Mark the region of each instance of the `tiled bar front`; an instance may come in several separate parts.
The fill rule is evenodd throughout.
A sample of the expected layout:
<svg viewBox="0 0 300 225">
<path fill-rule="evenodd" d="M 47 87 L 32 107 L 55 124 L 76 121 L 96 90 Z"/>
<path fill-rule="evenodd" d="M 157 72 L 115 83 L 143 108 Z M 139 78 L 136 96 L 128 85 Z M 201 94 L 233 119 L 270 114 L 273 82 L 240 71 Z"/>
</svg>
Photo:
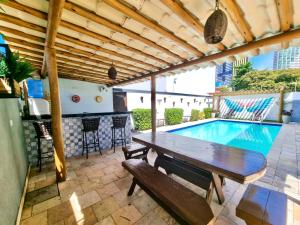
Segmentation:
<svg viewBox="0 0 300 225">
<path fill-rule="evenodd" d="M 98 114 L 82 115 L 70 116 L 72 115 L 63 116 L 62 120 L 63 126 L 64 143 L 65 151 L 65 156 L 69 157 L 83 154 L 82 153 L 82 118 L 89 118 L 100 117 L 100 124 L 98 130 L 101 150 L 105 150 L 111 148 L 111 135 L 112 117 L 117 116 L 127 116 L 127 122 L 125 130 L 127 143 L 131 141 L 131 130 L 130 113 L 113 113 L 109 114 L 109 113 L 102 114 Z M 33 122 L 38 119 L 24 119 L 23 124 L 25 136 L 25 140 L 28 156 L 29 162 L 34 166 L 37 162 L 37 141 L 36 134 L 35 130 L 33 126 Z M 42 139 L 41 146 L 42 152 L 50 152 L 48 156 L 52 156 L 52 141 L 47 141 Z M 89 132 L 88 138 L 91 143 L 92 140 L 92 134 L 93 133 Z M 121 134 L 120 129 L 116 133 L 116 137 L 120 138 Z M 53 160 L 53 157 L 49 157 L 49 159 L 44 159 L 49 161 Z M 46 121 L 50 119 L 40 119 Z M 89 149 L 89 151 L 93 151 L 93 149 Z"/>
</svg>

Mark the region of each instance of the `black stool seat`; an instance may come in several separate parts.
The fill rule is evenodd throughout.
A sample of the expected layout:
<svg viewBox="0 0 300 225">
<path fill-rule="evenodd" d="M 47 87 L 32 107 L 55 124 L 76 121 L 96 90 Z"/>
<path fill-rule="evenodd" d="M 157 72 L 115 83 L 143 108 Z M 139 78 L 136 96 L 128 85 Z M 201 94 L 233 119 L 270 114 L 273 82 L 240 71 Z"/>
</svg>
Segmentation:
<svg viewBox="0 0 300 225">
<path fill-rule="evenodd" d="M 36 136 L 38 143 L 37 145 L 38 149 L 38 157 L 37 166 L 39 167 L 39 171 L 41 171 L 42 167 L 42 158 L 46 158 L 53 157 L 53 150 L 51 151 L 46 152 L 42 152 L 41 147 L 41 139 L 45 139 L 47 141 L 52 141 L 52 147 L 53 145 L 52 134 L 51 121 L 34 121 L 33 123 L 34 129 L 35 127 Z M 49 153 L 52 153 L 51 157 L 50 155 L 49 157 Z"/>
<path fill-rule="evenodd" d="M 100 121 L 100 118 L 84 118 L 86 119 L 82 119 L 82 123 L 83 127 L 82 132 L 83 137 L 83 141 L 82 148 L 83 146 L 82 153 L 83 156 L 85 150 L 86 152 L 86 158 L 88 158 L 89 147 L 90 148 L 94 148 L 95 152 L 97 149 L 97 145 L 101 156 L 102 154 L 100 146 L 99 135 L 98 129 Z M 92 144 L 91 141 L 90 143 L 87 136 L 89 132 L 92 132 L 93 138 L 92 136 L 93 140 Z"/>
<path fill-rule="evenodd" d="M 112 141 L 111 148 L 114 148 L 114 153 L 115 151 L 115 147 L 118 142 L 121 142 L 122 144 L 122 146 L 126 146 L 126 136 L 125 127 L 126 129 L 127 116 L 115 116 L 117 117 L 112 117 L 112 123 L 113 123 L 111 128 L 112 136 Z M 119 128 L 121 132 L 121 137 L 119 138 L 116 137 L 116 132 Z"/>
<path fill-rule="evenodd" d="M 141 159 L 147 162 L 148 163 L 147 155 L 150 148 L 141 144 L 135 143 L 133 143 L 128 146 L 122 147 L 122 150 L 124 154 L 126 160 L 135 158 L 136 159 Z"/>
</svg>

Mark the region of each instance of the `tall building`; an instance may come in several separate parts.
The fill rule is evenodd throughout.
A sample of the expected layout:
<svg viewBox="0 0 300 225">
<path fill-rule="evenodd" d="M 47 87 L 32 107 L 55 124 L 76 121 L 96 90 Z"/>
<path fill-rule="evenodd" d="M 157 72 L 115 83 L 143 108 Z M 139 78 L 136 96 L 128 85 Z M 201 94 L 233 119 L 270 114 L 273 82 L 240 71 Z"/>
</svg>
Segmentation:
<svg viewBox="0 0 300 225">
<path fill-rule="evenodd" d="M 247 61 L 248 63 L 248 58 L 246 57 L 240 60 L 236 60 L 235 62 L 231 63 L 226 62 L 221 65 L 217 65 L 216 68 L 216 88 L 218 88 L 224 86 L 230 86 L 232 81 L 233 75 L 234 77 L 236 73 L 236 69 L 235 68 L 240 65 L 245 64 Z"/>
<path fill-rule="evenodd" d="M 233 70 L 233 63 L 230 63 L 226 62 L 224 63 L 216 66 L 216 88 L 218 88 L 224 86 L 230 86 L 232 80 Z"/>
<path fill-rule="evenodd" d="M 290 48 L 274 52 L 273 64 L 273 68 L 274 70 L 285 69 L 300 68 L 300 47 L 290 47 Z"/>
</svg>

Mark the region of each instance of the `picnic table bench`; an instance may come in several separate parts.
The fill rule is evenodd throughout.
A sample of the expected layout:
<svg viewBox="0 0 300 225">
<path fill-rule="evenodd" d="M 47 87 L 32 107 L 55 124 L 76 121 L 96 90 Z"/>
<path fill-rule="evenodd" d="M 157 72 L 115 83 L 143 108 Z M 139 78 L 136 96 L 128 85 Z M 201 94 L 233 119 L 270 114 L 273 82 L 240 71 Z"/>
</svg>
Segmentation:
<svg viewBox="0 0 300 225">
<path fill-rule="evenodd" d="M 132 140 L 151 148 L 157 152 L 158 156 L 156 160 L 156 167 L 165 165 L 166 171 L 168 173 L 178 174 L 183 178 L 207 190 L 207 200 L 210 201 L 212 189 L 215 189 L 220 205 L 225 201 L 225 199 L 222 187 L 223 182 L 222 179 L 227 178 L 243 184 L 254 182 L 265 174 L 267 163 L 266 158 L 260 153 L 226 146 L 219 144 L 165 132 L 155 132 L 153 133 L 146 133 L 133 136 Z M 213 184 L 212 188 L 208 187 Z M 178 171 L 183 168 L 185 170 Z"/>
<path fill-rule="evenodd" d="M 128 193 L 129 196 L 133 194 L 136 184 L 138 185 L 172 215 L 177 219 L 180 224 L 210 225 L 214 224 L 214 215 L 209 205 L 205 199 L 169 177 L 143 161 L 136 159 L 130 159 L 122 162 L 123 167 L 129 171 L 133 176 L 133 182 Z"/>
<path fill-rule="evenodd" d="M 245 221 L 247 225 L 285 225 L 289 224 L 287 212 L 288 212 L 288 196 L 283 193 L 258 186 L 257 185 L 249 184 L 245 192 L 236 209 L 236 215 Z M 294 205 L 293 214 L 300 214 L 300 207 L 296 202 L 292 202 Z M 298 222 L 294 221 L 294 225 L 300 223 L 299 219 Z"/>
</svg>

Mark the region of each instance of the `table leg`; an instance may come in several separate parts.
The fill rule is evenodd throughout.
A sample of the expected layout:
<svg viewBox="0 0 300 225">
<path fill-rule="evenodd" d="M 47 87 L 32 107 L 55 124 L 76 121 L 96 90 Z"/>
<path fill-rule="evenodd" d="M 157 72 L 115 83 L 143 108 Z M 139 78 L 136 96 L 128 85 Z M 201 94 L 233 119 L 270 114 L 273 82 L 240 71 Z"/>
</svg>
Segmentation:
<svg viewBox="0 0 300 225">
<path fill-rule="evenodd" d="M 213 184 L 215 188 L 218 199 L 220 204 L 224 203 L 225 199 L 224 194 L 222 189 L 222 185 L 221 180 L 218 174 L 212 173 L 213 179 Z"/>
</svg>

